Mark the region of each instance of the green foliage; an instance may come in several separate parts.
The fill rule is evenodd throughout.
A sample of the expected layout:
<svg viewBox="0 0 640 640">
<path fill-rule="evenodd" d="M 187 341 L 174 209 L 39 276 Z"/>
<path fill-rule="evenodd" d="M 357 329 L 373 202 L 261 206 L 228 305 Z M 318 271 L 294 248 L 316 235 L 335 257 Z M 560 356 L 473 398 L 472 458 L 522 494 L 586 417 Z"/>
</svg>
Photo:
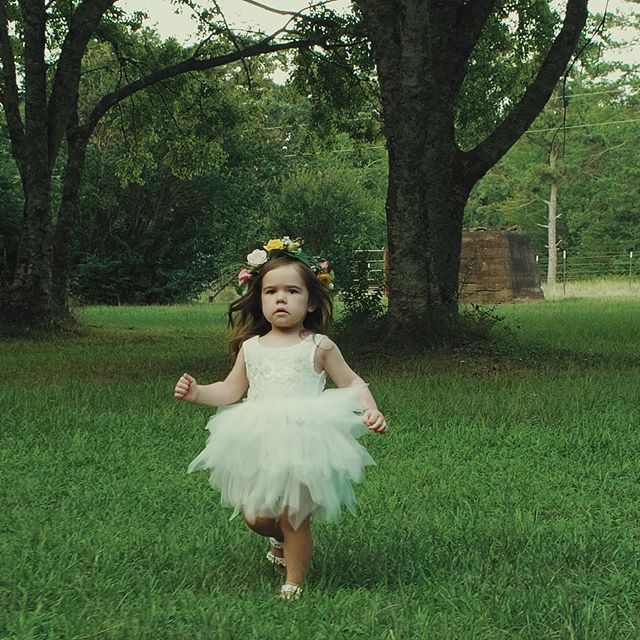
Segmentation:
<svg viewBox="0 0 640 640">
<path fill-rule="evenodd" d="M 302 236 L 310 252 L 324 255 L 331 261 L 336 276 L 335 285 L 342 301 L 349 310 L 358 313 L 367 310 L 375 315 L 380 307 L 381 291 L 376 294 L 369 291 L 364 254 L 356 254 L 357 249 L 379 248 L 384 245 L 385 227 L 381 204 L 362 182 L 363 173 L 356 168 L 345 166 L 318 166 L 296 171 L 284 177 L 274 211 L 270 217 L 270 232 L 280 235 Z"/>
<path fill-rule="evenodd" d="M 15 164 L 10 156 L 9 145 L 4 126 L 0 130 L 0 263 L 0 286 L 7 284 L 15 262 L 21 229 L 23 206 L 23 199 L 20 178 Z"/>
<path fill-rule="evenodd" d="M 545 0 L 502 0 L 491 15 L 473 52 L 468 67 L 468 71 L 458 98 L 456 117 L 456 137 L 461 148 L 470 149 L 483 140 L 510 111 L 532 81 L 539 68 L 541 59 L 546 54 L 553 37 L 558 18 Z"/>
<path fill-rule="evenodd" d="M 317 133 L 321 136 L 330 136 L 337 130 L 346 132 L 355 139 L 373 141 L 382 139 L 382 129 L 380 119 L 380 96 L 370 44 L 366 38 L 360 14 L 355 7 L 352 14 L 341 15 L 319 5 L 310 13 L 310 18 L 297 20 L 296 25 L 299 32 L 311 38 L 320 36 L 326 44 L 321 53 L 315 48 L 299 50 L 293 58 L 292 86 L 303 95 L 309 95 L 311 110 L 311 120 Z"/>
<path fill-rule="evenodd" d="M 94 151 L 88 160 L 86 189 L 82 201 L 83 215 L 79 221 L 76 242 L 76 262 L 72 278 L 72 293 L 83 302 L 118 303 L 152 303 L 191 300 L 210 284 L 221 265 L 215 246 L 215 218 L 207 201 L 203 181 L 179 181 L 165 169 L 165 174 L 156 174 L 142 185 L 131 184 L 124 188 L 118 188 L 118 177 L 113 165 L 108 165 L 109 158 Z M 105 185 L 104 180 L 109 180 L 110 186 Z"/>
<path fill-rule="evenodd" d="M 210 283 L 217 264 L 213 254 L 184 255 L 184 248 L 172 245 L 142 244 L 147 238 L 134 238 L 134 246 L 120 246 L 119 257 L 115 259 L 109 256 L 90 255 L 75 270 L 72 290 L 80 303 L 121 304 L 148 304 L 186 302 L 195 299 Z M 113 238 L 116 242 L 122 238 Z"/>
<path fill-rule="evenodd" d="M 496 330 L 501 324 L 505 320 L 505 316 L 500 314 L 495 305 L 482 305 L 472 304 L 462 306 L 460 310 L 459 326 L 458 330 L 461 335 L 467 338 L 496 339 Z"/>
<path fill-rule="evenodd" d="M 129 99 L 102 120 L 88 152 L 76 242 L 72 291 L 82 301 L 151 303 L 193 299 L 220 276 L 230 260 L 236 260 L 244 249 L 246 229 L 263 208 L 264 166 L 269 166 L 265 151 L 250 133 L 261 125 L 253 115 L 256 100 L 247 98 L 246 90 L 230 80 L 231 69 L 202 78 L 182 76 Z M 149 60 L 165 64 L 185 56 L 174 41 L 160 42 L 152 32 L 145 31 L 137 38 L 130 38 L 127 46 Z M 85 76 L 84 95 L 103 95 L 115 79 L 109 70 L 110 54 L 101 44 L 91 49 L 88 64 L 102 70 Z"/>
<path fill-rule="evenodd" d="M 382 282 L 370 282 L 366 253 L 358 253 L 352 256 L 348 272 L 348 278 L 340 293 L 340 300 L 344 307 L 345 311 L 343 318 L 346 322 L 353 322 L 357 324 L 370 320 L 375 321 L 382 317 L 385 310 L 383 302 L 384 287 Z"/>
<path fill-rule="evenodd" d="M 185 180 L 223 165 L 226 157 L 223 147 L 224 131 L 235 127 L 247 113 L 240 105 L 240 90 L 234 89 L 222 73 L 213 73 L 199 81 L 192 76 L 180 76 L 152 86 L 146 91 L 136 94 L 120 104 L 103 118 L 96 132 L 95 140 L 122 145 L 122 152 L 118 155 L 117 173 L 123 185 L 144 182 L 146 177 L 162 167 L 168 167 L 173 175 Z M 123 42 L 118 41 L 118 56 L 126 55 L 129 65 L 134 59 L 137 76 L 183 60 L 188 53 L 173 38 L 162 42 L 154 31 L 144 29 L 139 34 L 127 33 Z M 86 69 L 82 82 L 83 109 L 90 110 L 95 100 L 116 87 L 122 72 L 109 47 L 105 44 L 97 43 L 90 47 L 84 61 Z"/>
<path fill-rule="evenodd" d="M 263 76 L 270 69 L 254 65 L 250 91 L 243 83 L 245 77 L 239 65 L 205 78 L 181 77 L 127 101 L 104 118 L 89 149 L 77 239 L 73 291 L 81 300 L 107 302 L 164 302 L 191 298 L 242 261 L 248 247 L 270 234 L 303 236 L 312 251 L 327 252 L 338 273 L 339 285 L 348 286 L 350 261 L 356 248 L 384 244 L 384 154 L 356 144 L 345 134 L 321 138 L 311 127 L 311 103 L 288 88 L 276 86 Z M 90 66 L 103 70 L 86 74 L 85 95 L 100 95 L 115 79 L 108 70 L 110 53 L 100 44 L 90 50 Z M 142 42 L 140 55 L 180 57 L 172 42 L 162 43 L 145 30 L 127 46 Z M 343 153 L 337 156 L 332 149 L 339 145 Z M 300 154 L 309 158 L 300 166 Z"/>
</svg>

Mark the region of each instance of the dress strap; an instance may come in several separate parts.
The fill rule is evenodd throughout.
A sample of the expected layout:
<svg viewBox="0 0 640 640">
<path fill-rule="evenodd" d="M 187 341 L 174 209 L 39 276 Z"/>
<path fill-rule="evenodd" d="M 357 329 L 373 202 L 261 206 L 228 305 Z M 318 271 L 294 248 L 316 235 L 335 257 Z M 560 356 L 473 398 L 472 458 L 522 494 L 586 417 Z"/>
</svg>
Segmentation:
<svg viewBox="0 0 640 640">
<path fill-rule="evenodd" d="M 315 374 L 320 376 L 324 375 L 324 371 L 318 373 L 315 369 L 315 358 L 316 352 L 325 335 L 317 333 L 315 334 L 311 334 L 306 340 L 309 344 L 308 351 L 310 355 L 309 361 L 313 370 Z"/>
</svg>

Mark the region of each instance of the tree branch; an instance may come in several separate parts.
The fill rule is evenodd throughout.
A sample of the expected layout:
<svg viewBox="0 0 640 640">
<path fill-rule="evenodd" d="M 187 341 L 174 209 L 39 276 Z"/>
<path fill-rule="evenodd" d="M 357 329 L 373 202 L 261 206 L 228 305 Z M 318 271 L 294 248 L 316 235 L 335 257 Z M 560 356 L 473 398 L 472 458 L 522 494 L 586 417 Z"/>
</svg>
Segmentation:
<svg viewBox="0 0 640 640">
<path fill-rule="evenodd" d="M 284 50 L 306 48 L 320 43 L 312 40 L 297 41 L 278 43 L 271 43 L 272 36 L 242 50 L 208 59 L 196 59 L 192 57 L 173 65 L 159 70 L 132 82 L 108 94 L 101 99 L 88 116 L 82 128 L 84 136 L 89 137 L 102 116 L 112 107 L 128 97 L 154 84 L 188 72 L 197 71 L 202 71 L 232 63 L 250 57 Z"/>
<path fill-rule="evenodd" d="M 62 46 L 53 81 L 48 110 L 49 128 L 49 155 L 52 163 L 55 159 L 67 126 L 69 118 L 77 101 L 78 86 L 81 73 L 81 63 L 89 41 L 106 12 L 115 4 L 116 0 L 84 0 L 73 13 L 70 26 Z"/>
<path fill-rule="evenodd" d="M 19 108 L 20 103 L 16 75 L 15 60 L 9 34 L 7 13 L 5 0 L 0 0 L 0 59 L 2 63 L 2 70 L 3 86 L 0 95 L 0 102 L 3 106 L 7 122 L 14 157 L 22 174 L 24 158 L 24 127 Z"/>
<path fill-rule="evenodd" d="M 334 24 L 331 20 L 324 19 L 319 17 L 307 15 L 302 11 L 323 7 L 336 1 L 337 0 L 323 0 L 314 4 L 310 4 L 301 11 L 295 11 L 281 10 L 262 3 L 255 0 L 241 0 L 244 2 L 278 15 L 289 16 L 289 20 L 287 26 L 294 18 L 300 18 L 312 23 L 325 26 Z"/>
<path fill-rule="evenodd" d="M 468 178 L 476 181 L 492 167 L 526 131 L 548 101 L 559 78 L 563 73 L 570 58 L 576 47 L 579 37 L 587 18 L 587 0 L 567 0 L 565 19 L 561 29 L 551 46 L 533 82 L 527 89 L 523 97 L 491 135 L 476 147 L 468 152 L 460 152 L 461 165 Z"/>
</svg>

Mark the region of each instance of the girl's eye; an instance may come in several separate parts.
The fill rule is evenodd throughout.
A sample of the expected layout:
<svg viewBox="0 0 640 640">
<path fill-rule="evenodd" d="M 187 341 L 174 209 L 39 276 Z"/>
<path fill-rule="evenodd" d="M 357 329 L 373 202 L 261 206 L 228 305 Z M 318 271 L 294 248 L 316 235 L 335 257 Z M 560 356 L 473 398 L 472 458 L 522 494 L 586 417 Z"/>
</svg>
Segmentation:
<svg viewBox="0 0 640 640">
<path fill-rule="evenodd" d="M 296 289 L 290 289 L 288 291 L 290 294 L 294 294 L 298 292 Z"/>
</svg>

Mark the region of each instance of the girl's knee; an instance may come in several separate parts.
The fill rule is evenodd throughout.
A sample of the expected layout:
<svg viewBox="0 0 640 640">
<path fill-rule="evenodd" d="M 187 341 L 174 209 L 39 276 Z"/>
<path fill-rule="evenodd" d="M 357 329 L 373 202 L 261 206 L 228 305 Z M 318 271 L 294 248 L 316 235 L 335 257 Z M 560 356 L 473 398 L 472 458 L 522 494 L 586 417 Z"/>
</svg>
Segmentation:
<svg viewBox="0 0 640 640">
<path fill-rule="evenodd" d="M 243 514 L 243 518 L 246 525 L 251 529 L 256 532 L 266 536 L 274 535 L 275 531 L 277 528 L 277 523 L 275 519 L 263 517 L 256 517 L 252 519 Z"/>
<path fill-rule="evenodd" d="M 279 519 L 280 527 L 285 534 L 291 532 L 296 533 L 310 528 L 310 517 L 308 517 L 302 521 L 298 527 L 294 527 L 291 523 L 289 519 L 288 509 L 285 509 Z"/>
</svg>

